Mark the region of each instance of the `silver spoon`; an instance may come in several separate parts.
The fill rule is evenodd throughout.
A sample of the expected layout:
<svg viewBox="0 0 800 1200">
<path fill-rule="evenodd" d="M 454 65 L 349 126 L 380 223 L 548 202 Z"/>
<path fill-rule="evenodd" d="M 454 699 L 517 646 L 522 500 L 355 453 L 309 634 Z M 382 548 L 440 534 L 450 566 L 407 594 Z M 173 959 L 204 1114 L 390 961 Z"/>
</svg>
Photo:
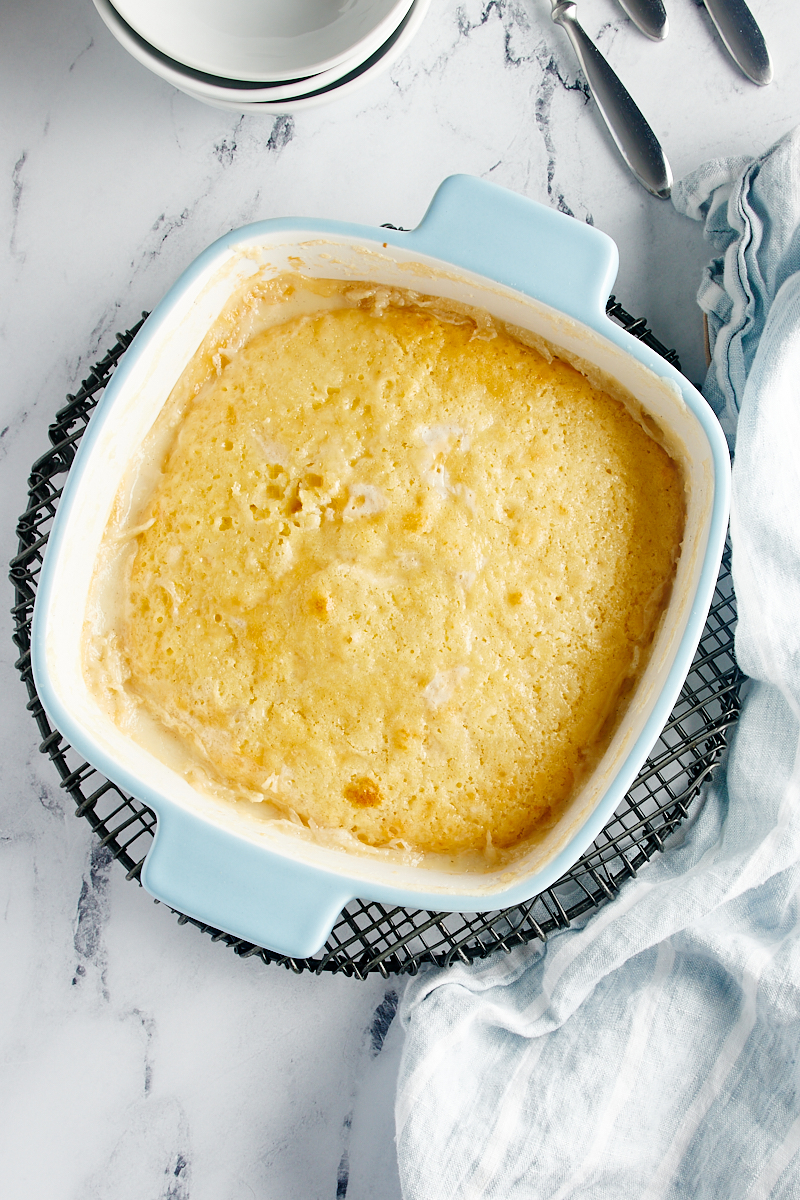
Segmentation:
<svg viewBox="0 0 800 1200">
<path fill-rule="evenodd" d="M 769 54 L 762 32 L 744 0 L 704 0 L 705 5 L 729 53 L 745 75 L 759 86 L 767 86 L 773 79 L 773 70 Z"/>
<path fill-rule="evenodd" d="M 662 40 L 668 35 L 668 19 L 662 0 L 620 0 L 621 6 L 640 31 L 653 40 Z"/>
<path fill-rule="evenodd" d="M 577 21 L 575 3 L 571 0 L 551 0 L 553 21 L 564 29 L 571 41 L 591 92 L 615 142 L 626 163 L 640 183 L 654 196 L 664 199 L 669 197 L 672 184 L 672 172 L 662 149 L 652 130 L 620 80 Z"/>
</svg>

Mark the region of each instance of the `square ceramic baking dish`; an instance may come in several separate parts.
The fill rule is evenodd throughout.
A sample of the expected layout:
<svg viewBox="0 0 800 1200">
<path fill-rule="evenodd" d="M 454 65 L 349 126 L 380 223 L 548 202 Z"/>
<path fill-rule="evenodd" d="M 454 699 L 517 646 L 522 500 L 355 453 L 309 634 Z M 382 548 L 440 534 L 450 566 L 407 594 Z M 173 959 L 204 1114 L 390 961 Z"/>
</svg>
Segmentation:
<svg viewBox="0 0 800 1200">
<path fill-rule="evenodd" d="M 554 883 L 594 840 L 626 793 L 670 714 L 694 654 L 712 597 L 727 527 L 730 464 L 722 431 L 703 398 L 671 365 L 606 318 L 605 304 L 617 270 L 617 250 L 608 236 L 580 222 L 485 182 L 458 175 L 443 182 L 418 228 L 408 233 L 305 218 L 269 220 L 234 231 L 216 242 L 191 265 L 145 323 L 110 382 L 81 443 L 58 510 L 43 567 L 33 622 L 33 669 L 40 697 L 55 726 L 90 763 L 157 812 L 157 833 L 140 878 L 146 889 L 169 906 L 210 925 L 288 956 L 306 958 L 321 949 L 342 907 L 354 898 L 445 911 L 489 911 L 519 903 Z M 479 874 L 397 862 L 314 844 L 273 823 L 244 819 L 238 807 L 207 796 L 117 728 L 87 686 L 81 666 L 81 642 L 88 595 L 99 547 L 121 479 L 177 380 L 229 298 L 251 276 L 287 270 L 315 277 L 380 281 L 462 301 L 525 328 L 618 381 L 681 449 L 687 489 L 687 524 L 672 595 L 657 634 L 651 658 L 604 757 L 549 835 L 512 865 Z"/>
</svg>

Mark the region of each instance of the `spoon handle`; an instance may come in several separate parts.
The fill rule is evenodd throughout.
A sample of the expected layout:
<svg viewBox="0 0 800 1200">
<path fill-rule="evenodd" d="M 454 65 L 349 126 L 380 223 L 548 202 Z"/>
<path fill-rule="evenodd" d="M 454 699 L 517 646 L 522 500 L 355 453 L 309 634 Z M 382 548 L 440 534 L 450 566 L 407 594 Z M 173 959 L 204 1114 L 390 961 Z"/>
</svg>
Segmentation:
<svg viewBox="0 0 800 1200">
<path fill-rule="evenodd" d="M 759 86 L 767 86 L 773 79 L 773 70 L 769 54 L 762 32 L 744 0 L 704 0 L 705 5 L 729 53 L 745 75 Z"/>
<path fill-rule="evenodd" d="M 571 41 L 588 84 L 600 111 L 619 150 L 634 175 L 649 192 L 663 200 L 669 197 L 672 184 L 672 173 L 663 151 L 651 128 L 615 73 L 587 35 L 576 18 L 576 6 L 573 0 L 559 0 L 553 6 L 552 19 L 564 29 Z"/>
<path fill-rule="evenodd" d="M 668 19 L 662 0 L 620 0 L 621 6 L 641 32 L 653 40 L 663 40 L 668 35 Z"/>
</svg>

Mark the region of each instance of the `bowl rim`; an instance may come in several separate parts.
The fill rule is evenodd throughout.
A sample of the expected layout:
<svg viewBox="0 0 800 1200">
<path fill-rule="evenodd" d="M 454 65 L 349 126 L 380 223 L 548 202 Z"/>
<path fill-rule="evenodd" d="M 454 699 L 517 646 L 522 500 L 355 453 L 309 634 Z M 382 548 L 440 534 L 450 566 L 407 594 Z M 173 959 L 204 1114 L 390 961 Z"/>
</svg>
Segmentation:
<svg viewBox="0 0 800 1200">
<path fill-rule="evenodd" d="M 365 58 L 350 60 L 336 68 L 316 75 L 268 84 L 226 79 L 196 71 L 170 58 L 148 43 L 120 17 L 109 0 L 93 0 L 97 12 L 114 37 L 141 65 L 185 94 L 221 110 L 241 112 L 289 113 L 319 106 L 330 100 L 349 94 L 386 70 L 407 47 L 417 32 L 431 4 L 431 0 L 412 0 L 405 14 L 387 39 Z"/>
<path fill-rule="evenodd" d="M 196 16 L 196 5 L 178 2 L 185 10 L 183 14 L 165 14 L 161 4 L 156 14 L 146 0 L 143 13 L 131 12 L 130 2 L 117 0 L 117 4 L 111 6 L 119 19 L 148 45 L 177 63 L 208 75 L 265 83 L 335 71 L 350 62 L 362 61 L 387 39 L 406 13 L 413 0 L 366 0 L 360 5 L 366 28 L 360 28 L 357 38 L 343 43 L 341 36 L 334 37 L 330 46 L 325 49 L 325 39 L 344 32 L 348 24 L 360 26 L 359 13 L 350 5 L 331 22 L 321 24 L 308 34 L 294 36 L 239 34 L 208 26 L 202 18 L 187 22 L 187 15 Z M 274 63 L 268 66 L 261 65 L 267 52 Z M 261 58 L 253 51 L 258 42 L 266 42 L 261 47 Z M 309 38 L 311 42 L 305 53 L 299 52 Z M 295 58 L 288 53 L 294 44 Z M 314 38 L 321 44 L 313 50 Z"/>
</svg>

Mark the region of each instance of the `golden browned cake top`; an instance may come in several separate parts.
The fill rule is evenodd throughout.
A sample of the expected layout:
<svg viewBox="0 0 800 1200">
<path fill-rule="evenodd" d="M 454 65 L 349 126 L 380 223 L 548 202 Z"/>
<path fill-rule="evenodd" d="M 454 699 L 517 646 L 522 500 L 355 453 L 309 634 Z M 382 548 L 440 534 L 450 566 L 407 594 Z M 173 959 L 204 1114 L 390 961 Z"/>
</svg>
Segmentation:
<svg viewBox="0 0 800 1200">
<path fill-rule="evenodd" d="M 121 636 L 131 690 L 152 714 L 192 742 L 212 777 L 294 813 L 309 827 L 344 829 L 371 846 L 403 844 L 440 854 L 513 847 L 549 828 L 609 737 L 623 698 L 647 653 L 682 535 L 683 491 L 679 468 L 622 406 L 561 360 L 550 361 L 500 328 L 402 303 L 342 307 L 302 316 L 258 333 L 206 384 L 186 411 L 141 520 Z"/>
</svg>

